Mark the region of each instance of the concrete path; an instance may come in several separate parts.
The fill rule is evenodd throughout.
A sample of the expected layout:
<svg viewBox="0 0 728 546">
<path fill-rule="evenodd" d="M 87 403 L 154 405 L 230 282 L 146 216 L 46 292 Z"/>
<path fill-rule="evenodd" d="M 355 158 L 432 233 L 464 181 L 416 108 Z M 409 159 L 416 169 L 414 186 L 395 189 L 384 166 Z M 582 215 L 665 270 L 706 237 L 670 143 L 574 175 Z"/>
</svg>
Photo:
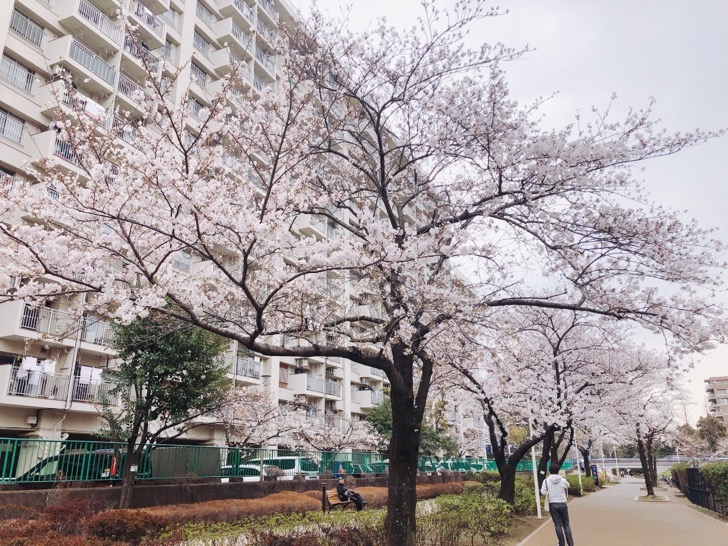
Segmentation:
<svg viewBox="0 0 728 546">
<path fill-rule="evenodd" d="M 690 507 L 687 499 L 674 497 L 678 489 L 670 488 L 666 491 L 656 491 L 656 494 L 669 497 L 670 502 L 638 502 L 633 499 L 646 493 L 639 489 L 645 482 L 627 477 L 620 484 L 575 500 L 569 503 L 569 512 L 575 546 L 728 546 L 728 524 L 705 515 Z M 549 516 L 548 522 L 522 541 L 519 546 L 554 546 L 558 542 Z"/>
</svg>

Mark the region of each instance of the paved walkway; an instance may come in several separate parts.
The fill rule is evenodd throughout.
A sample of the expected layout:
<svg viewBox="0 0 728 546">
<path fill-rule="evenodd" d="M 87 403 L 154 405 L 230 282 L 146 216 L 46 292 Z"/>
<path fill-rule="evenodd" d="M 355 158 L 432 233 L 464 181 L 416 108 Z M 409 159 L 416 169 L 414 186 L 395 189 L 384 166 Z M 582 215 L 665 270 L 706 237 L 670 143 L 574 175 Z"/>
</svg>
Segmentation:
<svg viewBox="0 0 728 546">
<path fill-rule="evenodd" d="M 573 501 L 569 503 L 569 512 L 575 546 L 728 546 L 728 523 L 714 519 L 688 506 L 689 502 L 683 498 L 675 498 L 676 489 L 670 487 L 668 491 L 656 491 L 656 494 L 670 497 L 670 502 L 638 502 L 633 499 L 646 493 L 639 488 L 645 483 L 629 476 L 618 485 Z M 548 522 L 523 541 L 519 546 L 553 546 L 557 544 L 557 539 L 549 516 Z"/>
</svg>

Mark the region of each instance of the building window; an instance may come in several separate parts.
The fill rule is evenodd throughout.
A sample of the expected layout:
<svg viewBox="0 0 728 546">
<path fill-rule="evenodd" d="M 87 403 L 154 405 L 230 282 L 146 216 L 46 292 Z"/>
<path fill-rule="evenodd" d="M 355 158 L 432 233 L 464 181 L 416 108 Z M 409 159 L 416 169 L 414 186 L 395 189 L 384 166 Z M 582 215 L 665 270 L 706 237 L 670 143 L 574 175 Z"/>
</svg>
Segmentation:
<svg viewBox="0 0 728 546">
<path fill-rule="evenodd" d="M 193 48 L 202 54 L 206 57 L 209 57 L 211 49 L 210 43 L 202 37 L 199 33 L 195 32 L 193 36 Z"/>
<path fill-rule="evenodd" d="M 38 46 L 41 46 L 43 39 L 44 29 L 25 15 L 14 9 L 11 20 L 10 28 L 30 42 Z"/>
<path fill-rule="evenodd" d="M 19 143 L 21 142 L 24 130 L 24 121 L 17 117 L 2 109 L 0 109 L 0 135 Z"/>
<path fill-rule="evenodd" d="M 199 86 L 204 88 L 208 82 L 208 76 L 206 72 L 195 63 L 191 63 L 190 68 L 192 77 L 196 82 Z"/>
<path fill-rule="evenodd" d="M 6 80 L 27 92 L 31 92 L 34 80 L 34 72 L 19 62 L 3 54 L 0 64 L 0 77 Z"/>
</svg>

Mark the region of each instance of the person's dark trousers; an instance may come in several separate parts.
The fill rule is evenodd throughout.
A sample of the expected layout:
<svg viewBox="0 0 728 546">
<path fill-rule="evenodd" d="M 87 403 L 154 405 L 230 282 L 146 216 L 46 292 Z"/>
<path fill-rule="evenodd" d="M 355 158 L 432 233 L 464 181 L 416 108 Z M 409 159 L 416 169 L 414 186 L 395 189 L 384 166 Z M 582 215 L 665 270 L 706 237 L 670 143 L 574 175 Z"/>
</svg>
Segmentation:
<svg viewBox="0 0 728 546">
<path fill-rule="evenodd" d="M 363 500 L 360 494 L 359 494 L 355 492 L 348 492 L 349 498 L 354 501 L 357 511 L 361 511 L 363 508 Z"/>
<path fill-rule="evenodd" d="M 549 508 L 551 516 L 559 542 L 559 546 L 565 546 L 566 543 L 569 546 L 574 546 L 569 520 L 568 509 L 566 503 L 549 503 Z"/>
</svg>

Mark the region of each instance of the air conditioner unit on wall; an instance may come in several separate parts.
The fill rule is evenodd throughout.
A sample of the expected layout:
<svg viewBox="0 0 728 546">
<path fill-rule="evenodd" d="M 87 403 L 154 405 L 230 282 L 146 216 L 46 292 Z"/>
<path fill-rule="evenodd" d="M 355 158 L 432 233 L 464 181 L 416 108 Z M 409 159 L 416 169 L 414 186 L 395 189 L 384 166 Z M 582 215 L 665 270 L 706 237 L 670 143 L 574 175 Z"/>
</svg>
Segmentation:
<svg viewBox="0 0 728 546">
<path fill-rule="evenodd" d="M 308 359 L 304 358 L 297 358 L 295 362 L 296 368 L 308 370 L 309 368 L 309 364 Z"/>
</svg>

